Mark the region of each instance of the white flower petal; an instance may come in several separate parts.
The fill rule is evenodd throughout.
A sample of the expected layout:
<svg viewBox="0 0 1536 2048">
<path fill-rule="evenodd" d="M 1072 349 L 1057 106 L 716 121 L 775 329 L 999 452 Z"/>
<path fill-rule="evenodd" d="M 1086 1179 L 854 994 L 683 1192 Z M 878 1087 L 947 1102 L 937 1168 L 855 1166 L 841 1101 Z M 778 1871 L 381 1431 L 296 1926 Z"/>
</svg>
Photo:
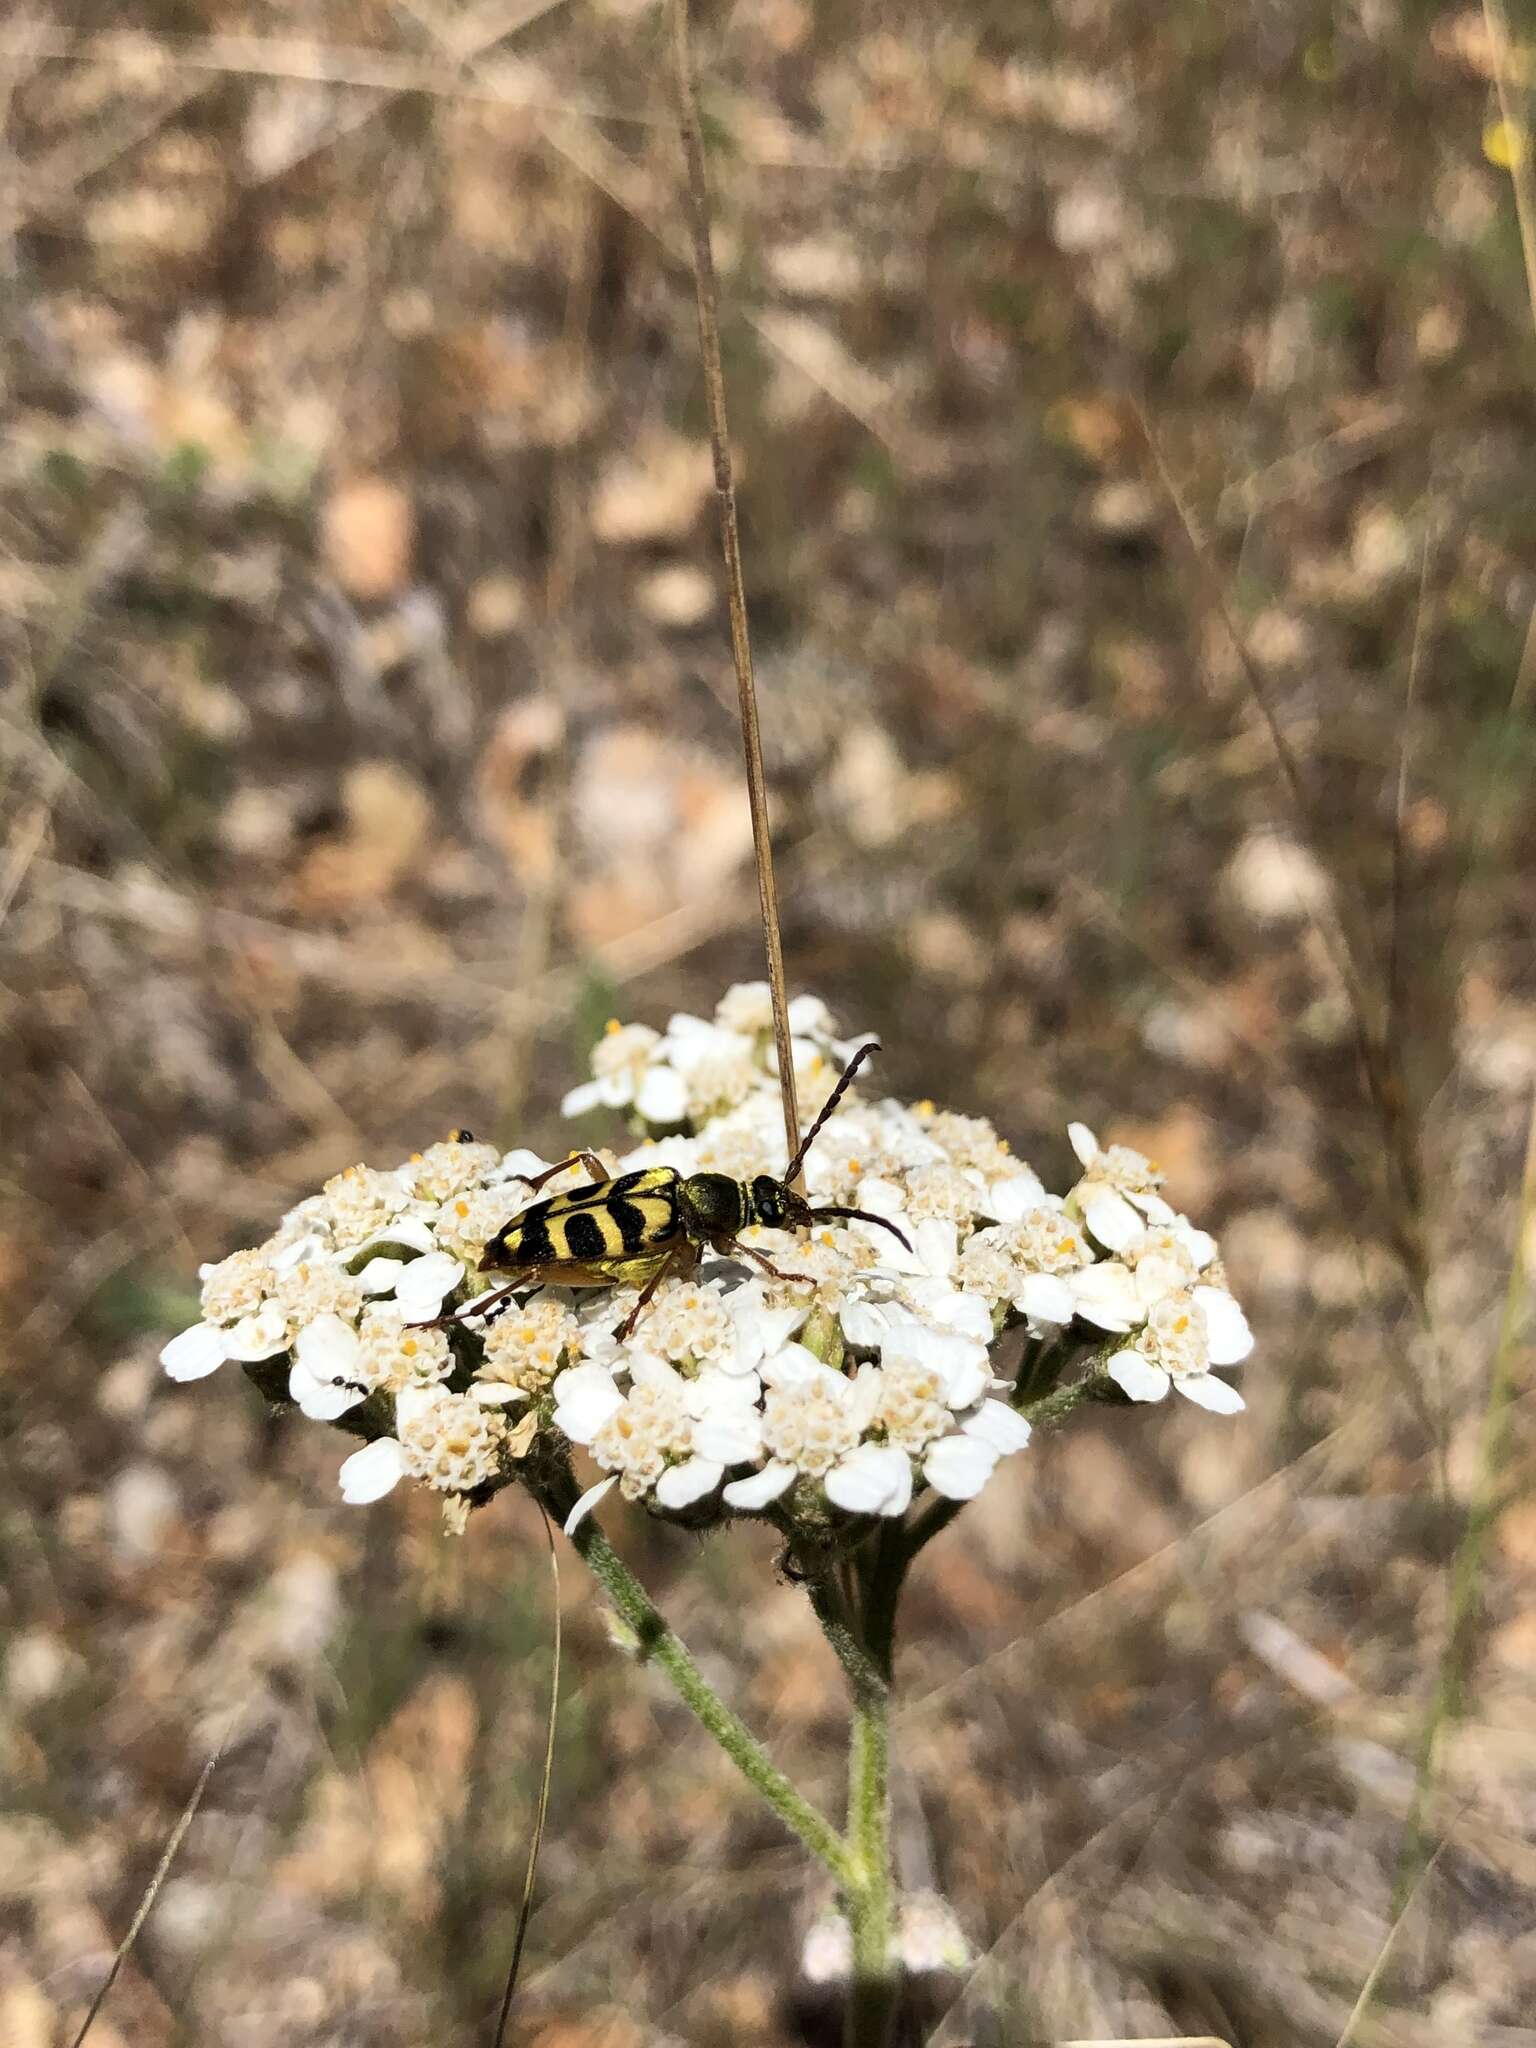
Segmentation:
<svg viewBox="0 0 1536 2048">
<path fill-rule="evenodd" d="M 1125 1197 L 1103 1182 L 1089 1182 L 1079 1186 L 1078 1201 L 1085 1224 L 1097 1241 L 1111 1252 L 1123 1251 L 1140 1237 L 1145 1227 L 1143 1218 Z"/>
<path fill-rule="evenodd" d="M 724 1298 L 724 1306 L 734 1325 L 736 1340 L 734 1357 L 721 1361 L 720 1370 L 743 1375 L 754 1371 L 764 1358 L 778 1352 L 804 1322 L 810 1311 L 809 1303 L 774 1309 L 767 1308 L 761 1288 L 753 1282 L 728 1291 Z"/>
<path fill-rule="evenodd" d="M 322 1421 L 332 1421 L 365 1399 L 363 1389 L 342 1385 L 330 1379 L 317 1377 L 305 1364 L 296 1360 L 290 1369 L 288 1385 L 289 1397 L 307 1418 Z"/>
<path fill-rule="evenodd" d="M 1193 1299 L 1205 1315 L 1209 1357 L 1213 1365 L 1226 1366 L 1238 1363 L 1250 1354 L 1254 1345 L 1254 1339 L 1241 1307 L 1231 1295 L 1223 1290 L 1201 1285 L 1193 1288 Z"/>
<path fill-rule="evenodd" d="M 1079 1122 L 1071 1122 L 1067 1128 L 1068 1138 L 1074 1152 L 1084 1168 L 1090 1168 L 1099 1155 L 1099 1146 L 1096 1136 L 1088 1127 Z"/>
<path fill-rule="evenodd" d="M 358 1371 L 361 1343 L 356 1329 L 340 1316 L 332 1314 L 318 1316 L 300 1332 L 294 1348 L 297 1361 L 318 1381 L 336 1383 L 355 1377 Z"/>
<path fill-rule="evenodd" d="M 959 1409 L 969 1408 L 983 1395 L 991 1379 L 986 1345 L 954 1332 L 936 1330 L 914 1321 L 891 1330 L 881 1350 L 884 1362 L 911 1362 L 937 1374 L 942 1381 L 949 1406 Z"/>
<path fill-rule="evenodd" d="M 561 1100 L 561 1113 L 564 1118 L 573 1119 L 589 1113 L 603 1105 L 604 1099 L 600 1082 L 588 1081 L 568 1091 Z"/>
<path fill-rule="evenodd" d="M 689 1074 L 706 1061 L 722 1060 L 727 1062 L 750 1058 L 754 1048 L 750 1036 L 709 1021 L 680 1013 L 670 1019 L 666 1036 L 658 1050 L 680 1073 Z"/>
<path fill-rule="evenodd" d="M 934 1278 L 947 1279 L 953 1271 L 958 1255 L 958 1230 L 955 1223 L 937 1218 L 930 1218 L 906 1228 L 925 1273 Z"/>
<path fill-rule="evenodd" d="M 392 1293 L 405 1269 L 406 1262 L 385 1256 L 375 1256 L 355 1275 L 363 1293 L 371 1295 Z"/>
<path fill-rule="evenodd" d="M 723 1467 L 720 1462 L 701 1456 L 694 1456 L 681 1464 L 667 1469 L 655 1483 L 654 1496 L 658 1504 L 671 1510 L 682 1509 L 711 1493 L 718 1487 L 723 1477 Z"/>
<path fill-rule="evenodd" d="M 1030 1423 L 1004 1402 L 988 1398 L 962 1425 L 962 1432 L 987 1444 L 1000 1456 L 1013 1454 L 1025 1448 L 1033 1435 Z"/>
<path fill-rule="evenodd" d="M 1189 1255 L 1197 1271 L 1203 1271 L 1216 1256 L 1216 1241 L 1214 1237 L 1190 1224 L 1187 1218 L 1177 1217 L 1170 1227 Z"/>
<path fill-rule="evenodd" d="M 1023 1170 L 993 1179 L 989 1185 L 982 1212 L 1000 1224 L 1017 1222 L 1030 1210 L 1042 1204 L 1045 1198 L 1045 1191 L 1039 1179 L 1030 1171 Z"/>
<path fill-rule="evenodd" d="M 723 1499 L 729 1507 L 746 1512 L 758 1511 L 780 1496 L 793 1482 L 796 1476 L 796 1468 L 788 1463 L 770 1462 L 758 1472 L 728 1483 L 723 1490 Z"/>
<path fill-rule="evenodd" d="M 396 1287 L 395 1301 L 405 1322 L 414 1324 L 433 1321 L 440 1315 L 444 1298 L 460 1284 L 465 1274 L 458 1260 L 444 1252 L 429 1253 L 407 1265 Z"/>
<path fill-rule="evenodd" d="M 501 1179 L 530 1181 L 545 1171 L 551 1162 L 546 1162 L 536 1153 L 527 1148 L 518 1148 L 506 1152 L 501 1160 L 498 1172 Z"/>
<path fill-rule="evenodd" d="M 330 1248 L 327 1238 L 319 1232 L 310 1232 L 273 1251 L 270 1255 L 270 1263 L 275 1273 L 282 1274 L 307 1261 L 319 1260 L 329 1256 Z"/>
<path fill-rule="evenodd" d="M 931 1446 L 923 1460 L 923 1475 L 935 1490 L 949 1499 L 962 1500 L 973 1498 L 982 1490 L 998 1462 L 998 1451 L 976 1434 L 947 1436 Z"/>
<path fill-rule="evenodd" d="M 224 1332 L 215 1325 L 203 1322 L 190 1327 L 171 1340 L 160 1352 L 160 1361 L 169 1377 L 178 1382 L 188 1382 L 203 1378 L 216 1370 L 229 1356 Z"/>
<path fill-rule="evenodd" d="M 579 1526 L 618 1483 L 617 1475 L 610 1475 L 583 1492 L 572 1508 L 564 1524 L 564 1533 L 571 1536 Z"/>
<path fill-rule="evenodd" d="M 798 1343 L 788 1343 L 770 1357 L 765 1358 L 759 1370 L 761 1379 L 765 1385 L 776 1388 L 805 1387 L 811 1385 L 830 1370 L 806 1347 Z"/>
<path fill-rule="evenodd" d="M 980 1296 L 966 1293 L 934 1283 L 921 1289 L 923 1313 L 930 1321 L 967 1338 L 989 1345 L 994 1335 L 991 1313 L 986 1303 Z"/>
<path fill-rule="evenodd" d="M 637 1348 L 630 1352 L 627 1363 L 631 1382 L 634 1386 L 647 1385 L 686 1397 L 691 1383 L 670 1363 L 653 1353 Z"/>
<path fill-rule="evenodd" d="M 840 1311 L 839 1320 L 845 1341 L 861 1348 L 877 1349 L 882 1345 L 900 1312 L 890 1305 L 859 1299 L 847 1302 Z"/>
<path fill-rule="evenodd" d="M 1145 1310 L 1133 1277 L 1128 1268 L 1116 1261 L 1104 1261 L 1071 1274 L 1069 1282 L 1077 1315 L 1097 1328 L 1113 1333 L 1126 1331 L 1145 1320 Z"/>
<path fill-rule="evenodd" d="M 735 1414 L 714 1412 L 694 1423 L 693 1443 L 697 1455 L 726 1465 L 738 1465 L 751 1462 L 762 1455 L 762 1440 L 760 1419 L 755 1408 L 746 1408 Z"/>
<path fill-rule="evenodd" d="M 448 1391 L 440 1382 L 425 1385 L 415 1384 L 405 1386 L 396 1397 L 395 1404 L 397 1425 L 402 1428 L 411 1427 L 420 1422 L 427 1413 L 447 1397 Z"/>
<path fill-rule="evenodd" d="M 338 1474 L 343 1500 L 350 1504 L 369 1504 L 381 1498 L 395 1486 L 404 1474 L 403 1452 L 398 1441 L 390 1436 L 375 1440 L 345 1459 Z"/>
<path fill-rule="evenodd" d="M 274 1303 L 269 1303 L 253 1315 L 243 1318 L 224 1333 L 226 1354 L 232 1361 L 254 1362 L 275 1356 L 288 1348 L 287 1320 L 282 1310 Z"/>
<path fill-rule="evenodd" d="M 879 1408 L 884 1388 L 884 1375 L 881 1367 L 873 1362 L 867 1362 L 859 1366 L 851 1383 L 837 1375 L 830 1376 L 837 1383 L 827 1389 L 830 1397 L 846 1407 L 851 1424 L 862 1435 L 872 1422 Z"/>
<path fill-rule="evenodd" d="M 792 998 L 787 1005 L 787 1017 L 791 1034 L 795 1036 L 819 1036 L 830 1039 L 835 1031 L 834 1021 L 824 1001 L 815 995 L 803 994 Z"/>
<path fill-rule="evenodd" d="M 1140 1352 L 1134 1349 L 1127 1349 L 1118 1353 L 1108 1361 L 1106 1369 L 1109 1375 L 1133 1401 L 1161 1401 L 1168 1393 L 1169 1375 L 1161 1368 L 1154 1365 Z"/>
<path fill-rule="evenodd" d="M 684 1077 L 669 1067 L 654 1066 L 647 1069 L 635 1097 L 635 1106 L 640 1116 L 649 1123 L 668 1125 L 680 1123 L 685 1120 L 688 1108 L 688 1093 Z"/>
<path fill-rule="evenodd" d="M 846 1512 L 894 1517 L 902 1514 L 910 1501 L 912 1489 L 911 1463 L 905 1452 L 895 1448 L 866 1443 L 858 1446 L 827 1473 L 824 1483 L 827 1498 Z"/>
<path fill-rule="evenodd" d="M 400 1246 L 423 1254 L 432 1252 L 436 1246 L 436 1240 L 429 1225 L 423 1217 L 402 1215 L 392 1220 L 388 1225 L 347 1250 L 347 1258 L 349 1265 L 365 1253 L 380 1250 L 388 1257 Z"/>
<path fill-rule="evenodd" d="M 1242 1411 L 1246 1405 L 1241 1395 L 1226 1382 L 1209 1373 L 1176 1377 L 1173 1382 L 1175 1390 L 1203 1408 L 1215 1413 L 1230 1414 Z"/>
<path fill-rule="evenodd" d="M 1063 1275 L 1033 1274 L 1025 1277 L 1014 1299 L 1014 1307 L 1033 1323 L 1063 1326 L 1071 1321 L 1078 1310 L 1078 1302 L 1072 1285 Z"/>
<path fill-rule="evenodd" d="M 591 1442 L 601 1428 L 624 1404 L 624 1397 L 615 1384 L 610 1372 L 600 1364 L 570 1367 L 559 1375 L 554 1386 L 556 1426 L 572 1441 L 584 1444 Z"/>
<path fill-rule="evenodd" d="M 504 1383 L 476 1379 L 468 1390 L 478 1404 L 485 1407 L 500 1408 L 529 1399 L 527 1391 Z"/>
</svg>

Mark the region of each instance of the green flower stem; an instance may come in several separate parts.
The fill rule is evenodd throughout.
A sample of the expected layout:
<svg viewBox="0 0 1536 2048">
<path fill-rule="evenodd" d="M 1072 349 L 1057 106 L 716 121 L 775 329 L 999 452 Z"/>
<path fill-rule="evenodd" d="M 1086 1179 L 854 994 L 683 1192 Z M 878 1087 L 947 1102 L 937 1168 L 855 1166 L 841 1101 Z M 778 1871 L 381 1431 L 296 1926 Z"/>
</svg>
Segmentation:
<svg viewBox="0 0 1536 2048">
<path fill-rule="evenodd" d="M 599 1582 L 616 1613 L 634 1634 L 641 1657 L 662 1667 L 684 1703 L 786 1825 L 827 1868 L 841 1887 L 851 1891 L 856 1881 L 853 1860 L 836 1830 L 773 1763 L 755 1736 L 709 1685 L 688 1651 L 590 1516 L 572 1533 L 572 1543 Z M 551 1515 L 563 1522 L 574 1497 L 574 1489 L 560 1488 L 541 1501 Z"/>
<path fill-rule="evenodd" d="M 849 1840 L 858 1864 L 859 1878 L 845 1896 L 852 1937 L 852 1977 L 845 2023 L 845 2048 L 886 2048 L 900 1986 L 899 1968 L 893 1956 L 893 1894 L 889 1818 L 889 1688 L 882 1684 L 876 1691 L 855 1699 L 850 1747 Z"/>
<path fill-rule="evenodd" d="M 890 1832 L 889 1767 L 889 1711 L 896 1617 L 908 1560 L 901 1523 L 882 1523 L 864 1573 L 860 1641 L 862 1682 L 854 1684 L 850 1751 L 848 1839 L 860 1867 L 861 1883 L 847 1900 L 853 1943 L 853 1974 L 845 2027 L 846 2048 L 885 2048 L 900 1992 L 900 1968 L 893 1954 L 895 1891 Z"/>
<path fill-rule="evenodd" d="M 858 1555 L 857 1596 L 839 1580 L 835 1558 L 798 1550 L 799 1570 L 820 1625 L 847 1678 L 852 1705 L 846 1842 L 852 1862 L 842 1901 L 854 1944 L 845 2036 L 846 2048 L 885 2048 L 900 1988 L 900 1972 L 892 1957 L 894 1898 L 889 1822 L 889 1702 L 895 1613 L 905 1562 L 900 1523 L 886 1523 Z"/>
</svg>

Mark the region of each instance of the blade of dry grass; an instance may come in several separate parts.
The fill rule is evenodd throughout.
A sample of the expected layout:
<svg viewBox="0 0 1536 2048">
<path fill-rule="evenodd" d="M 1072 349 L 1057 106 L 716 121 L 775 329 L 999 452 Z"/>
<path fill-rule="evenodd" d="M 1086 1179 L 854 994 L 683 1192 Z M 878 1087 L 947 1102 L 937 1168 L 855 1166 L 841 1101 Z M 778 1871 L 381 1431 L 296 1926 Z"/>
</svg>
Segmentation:
<svg viewBox="0 0 1536 2048">
<path fill-rule="evenodd" d="M 1509 59 L 1511 40 L 1504 0 L 1483 0 L 1483 15 L 1489 34 L 1493 60 L 1494 81 L 1502 120 L 1509 135 L 1517 139 L 1509 152 L 1509 171 L 1514 194 L 1528 297 L 1536 323 L 1536 181 L 1532 171 L 1529 146 L 1514 107 L 1510 88 Z"/>
<path fill-rule="evenodd" d="M 1514 1241 L 1482 1424 L 1474 1480 L 1463 1529 L 1452 1563 L 1450 1617 L 1435 1690 L 1419 1742 L 1414 1789 L 1394 1891 L 1394 1903 L 1405 1901 L 1424 1866 L 1424 1815 L 1433 1784 L 1438 1743 L 1448 1725 L 1460 1718 L 1470 1665 L 1487 1540 L 1500 1504 L 1500 1478 L 1506 1447 L 1510 1412 L 1516 1393 L 1514 1376 L 1520 1334 L 1529 1306 L 1529 1242 L 1536 1219 L 1536 1100 L 1533 1096 L 1516 1215 Z"/>
<path fill-rule="evenodd" d="M 1450 1838 L 1448 1834 L 1442 1840 L 1417 1876 L 1394 1916 L 1385 1938 L 1336 2044 L 1336 2048 L 1350 2048 L 1371 2005 L 1378 1985 L 1395 1948 L 1399 1934 L 1420 1891 L 1427 1882 Z"/>
<path fill-rule="evenodd" d="M 718 289 L 710 237 L 710 207 L 697 85 L 689 38 L 688 0 L 670 0 L 669 17 L 674 73 L 687 173 L 687 190 L 700 344 L 728 600 L 733 661 L 737 679 L 760 908 L 769 975 L 788 1160 L 799 1151 L 799 1126 L 765 774 L 740 549 L 739 531 L 720 342 Z"/>
<path fill-rule="evenodd" d="M 1149 466 L 1165 496 L 1201 602 L 1222 627 L 1236 657 L 1250 697 L 1268 736 L 1293 830 L 1304 847 L 1333 882 L 1341 900 L 1336 916 L 1314 908 L 1311 920 L 1346 997 L 1365 1091 L 1380 1127 L 1389 1168 L 1383 1220 L 1425 1327 L 1433 1335 L 1421 1136 L 1387 1029 L 1382 1005 L 1371 997 L 1368 983 L 1375 973 L 1364 913 L 1348 880 L 1325 856 L 1310 797 L 1265 676 L 1244 635 L 1210 551 L 1169 468 L 1145 411 L 1133 401 L 1130 410 L 1143 440 Z M 1435 1414 L 1406 1360 L 1398 1378 L 1408 1403 L 1434 1454 L 1441 1494 L 1446 1492 L 1446 1451 L 1443 1420 Z"/>
<path fill-rule="evenodd" d="M 53 791 L 31 805 L 17 817 L 8 837 L 3 857 L 0 861 L 0 925 L 4 921 L 28 870 L 46 838 L 52 819 L 54 794 L 60 778 L 55 778 Z"/>
<path fill-rule="evenodd" d="M 205 1762 L 186 1805 L 174 1827 L 131 1921 L 117 1949 L 104 1981 L 98 1990 L 70 2047 L 82 2048 L 155 1902 L 202 1801 L 233 1727 L 231 1723 Z"/>
<path fill-rule="evenodd" d="M 1096 2037 L 1055 2041 L 1051 2048 L 1230 2048 L 1230 2044 L 1219 2037 L 1211 2036 L 1160 2036 L 1156 2037 Z"/>
<path fill-rule="evenodd" d="M 1102 1604 L 1122 1598 L 1175 1567 L 1194 1542 L 1238 1519 L 1243 1512 L 1261 1510 L 1274 1496 L 1318 1477 L 1316 1469 L 1332 1458 L 1354 1457 L 1355 1439 L 1364 1436 L 1371 1421 L 1367 1411 L 1358 1410 L 1326 1436 L 1248 1490 L 1163 1546 L 1057 1611 L 945 1681 L 899 1703 L 892 1718 L 895 1729 L 947 1707 L 1025 1647 L 1037 1647 L 1045 1635 L 1079 1621 Z"/>
<path fill-rule="evenodd" d="M 23 60 L 90 64 L 131 71 L 153 58 L 171 69 L 363 89 L 393 95 L 405 93 L 472 101 L 529 111 L 577 112 L 597 119 L 648 128 L 657 124 L 651 113 L 545 91 L 540 72 L 509 69 L 497 77 L 465 77 L 464 58 L 435 64 L 398 51 L 331 44 L 317 37 L 155 34 L 118 30 L 93 33 L 33 22 L 18 33 L 0 37 L 0 62 Z M 513 31 L 503 26 L 494 32 L 498 41 Z"/>
<path fill-rule="evenodd" d="M 512 1951 L 492 2047 L 502 2048 L 520 1976 L 525 1942 L 532 1913 L 535 1884 L 548 1811 L 558 1721 L 563 1637 L 558 1554 L 549 1518 L 540 1511 L 548 1547 L 551 1572 L 553 1617 L 552 1670 L 542 1775 Z"/>
<path fill-rule="evenodd" d="M 1389 1057 L 1402 1069 L 1407 998 L 1403 936 L 1407 886 L 1406 843 L 1404 825 L 1413 756 L 1413 727 L 1427 608 L 1430 539 L 1426 533 L 1421 555 L 1418 603 L 1406 680 L 1398 743 L 1391 841 L 1391 903 L 1388 940 L 1386 1037 Z"/>
</svg>

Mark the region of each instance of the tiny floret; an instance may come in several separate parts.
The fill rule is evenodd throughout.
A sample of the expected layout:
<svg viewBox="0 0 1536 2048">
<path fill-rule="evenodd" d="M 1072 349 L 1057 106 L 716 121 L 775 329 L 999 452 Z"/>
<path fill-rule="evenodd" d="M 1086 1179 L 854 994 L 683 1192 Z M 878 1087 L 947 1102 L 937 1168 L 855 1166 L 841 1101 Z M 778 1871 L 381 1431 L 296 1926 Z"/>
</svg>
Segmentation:
<svg viewBox="0 0 1536 2048">
<path fill-rule="evenodd" d="M 485 1485 L 496 1476 L 507 1434 L 505 1420 L 465 1395 L 445 1394 L 411 1408 L 398 1423 L 404 1473 L 441 1492 L 465 1493 Z"/>
</svg>

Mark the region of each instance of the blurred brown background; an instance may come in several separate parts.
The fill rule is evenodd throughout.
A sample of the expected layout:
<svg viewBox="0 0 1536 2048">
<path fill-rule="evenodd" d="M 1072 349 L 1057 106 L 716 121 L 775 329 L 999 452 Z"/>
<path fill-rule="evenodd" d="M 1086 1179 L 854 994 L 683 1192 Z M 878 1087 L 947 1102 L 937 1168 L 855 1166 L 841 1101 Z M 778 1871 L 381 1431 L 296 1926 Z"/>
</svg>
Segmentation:
<svg viewBox="0 0 1536 2048">
<path fill-rule="evenodd" d="M 1069 1114 L 1158 1153 L 1179 1204 L 1219 1231 L 1259 1337 L 1244 1419 L 1129 1412 L 1040 1443 L 924 1559 L 902 1654 L 905 1855 L 951 1898 L 986 1962 L 934 1996 L 946 2043 L 1181 2032 L 1333 2048 L 1388 1935 L 1495 1345 L 1535 1063 L 1529 630 L 1536 593 L 1532 318 L 1483 14 L 1437 5 L 752 4 L 700 7 L 728 372 L 792 978 L 885 1039 L 887 1085 L 989 1114 L 1049 1176 L 1066 1176 Z M 425 1500 L 341 1507 L 338 1439 L 267 1417 L 237 1379 L 173 1390 L 155 1355 L 191 1310 L 196 1272 L 346 1163 L 389 1162 L 455 1123 L 556 1150 L 558 1100 L 608 1013 L 659 1023 L 761 969 L 661 21 L 646 4 L 161 5 L 11 16 L 0 34 L 0 469 L 2 1583 L 0 2042 L 68 2042 L 211 1742 L 238 1709 L 233 1743 L 95 2039 L 97 2048 L 480 2041 L 500 1983 L 537 1781 L 549 1663 L 548 1572 L 537 1520 L 508 1497 L 454 1544 Z M 821 1894 L 665 1694 L 614 1657 L 580 1568 L 566 1560 L 567 1700 L 520 2039 L 551 2048 L 816 2040 L 785 1965 Z M 1400 2048 L 1536 2044 L 1533 1428 L 1514 1407 L 1467 1639 L 1469 1687 L 1422 1812 L 1434 1862 L 1353 2038 Z M 632 1519 L 616 1532 L 713 1672 L 825 1799 L 841 1797 L 838 1684 L 766 1542 L 696 1539 Z M 1361 1086 L 1350 1010 L 1314 920 L 1355 900 L 1376 1013 L 1394 969 L 1400 1104 L 1384 1121 Z M 1143 416 L 1190 511 L 1318 810 L 1310 848 L 1136 422 Z M 1425 1243 L 1431 1332 L 1400 1251 Z M 1426 1196 L 1407 1199 L 1393 1160 L 1419 1152 Z"/>
</svg>

